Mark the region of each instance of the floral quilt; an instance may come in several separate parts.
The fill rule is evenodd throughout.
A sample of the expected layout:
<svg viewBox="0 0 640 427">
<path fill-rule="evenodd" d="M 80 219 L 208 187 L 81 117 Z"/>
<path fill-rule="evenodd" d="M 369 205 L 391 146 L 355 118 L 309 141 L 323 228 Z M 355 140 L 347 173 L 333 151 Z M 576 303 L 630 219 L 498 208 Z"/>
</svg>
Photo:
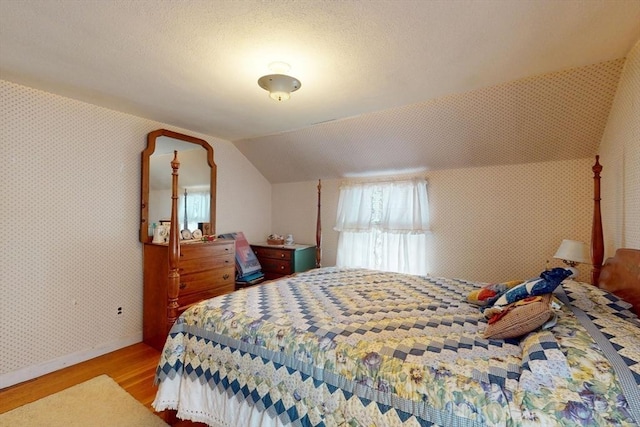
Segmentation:
<svg viewBox="0 0 640 427">
<path fill-rule="evenodd" d="M 567 280 L 558 289 L 566 304 L 559 304 L 557 324 L 550 330 L 533 332 L 519 339 L 503 340 L 484 339 L 481 334 L 488 324 L 478 308 L 465 302 L 468 293 L 486 284 L 454 279 L 425 277 L 358 269 L 322 268 L 201 302 L 185 312 L 170 331 L 157 371 L 158 393 L 154 406 L 157 410 L 170 409 L 199 414 L 197 421 L 220 420 L 220 413 L 207 402 L 183 398 L 215 391 L 261 412 L 282 425 L 319 426 L 554 426 L 636 425 L 633 408 L 639 403 L 632 401 L 606 351 L 598 345 L 583 323 L 587 317 L 613 345 L 631 380 L 640 383 L 640 324 L 625 302 L 592 286 Z M 242 425 L 239 420 L 226 419 L 224 425 Z M 576 310 L 586 314 L 579 319 Z"/>
</svg>

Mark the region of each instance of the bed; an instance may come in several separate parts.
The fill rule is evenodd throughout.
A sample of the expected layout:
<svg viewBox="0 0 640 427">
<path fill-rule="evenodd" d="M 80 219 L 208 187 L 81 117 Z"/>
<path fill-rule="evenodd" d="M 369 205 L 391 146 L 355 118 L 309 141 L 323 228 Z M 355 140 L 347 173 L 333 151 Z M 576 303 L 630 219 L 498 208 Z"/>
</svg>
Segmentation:
<svg viewBox="0 0 640 427">
<path fill-rule="evenodd" d="M 215 426 L 378 426 L 637 425 L 640 419 L 640 323 L 637 318 L 640 289 L 640 249 L 621 249 L 601 267 L 594 261 L 593 285 L 562 278 L 548 296 L 553 303 L 553 314 L 544 321 L 544 326 L 514 338 L 486 338 L 490 320 L 478 306 L 469 302 L 470 296 L 491 285 L 456 279 L 415 276 L 358 269 L 325 267 L 204 301 L 183 312 L 170 331 L 155 375 L 159 387 L 153 406 L 158 411 Z M 599 221 L 599 163 L 593 168 L 596 180 L 593 257 L 601 256 Z M 529 298 L 540 303 L 540 293 Z"/>
</svg>

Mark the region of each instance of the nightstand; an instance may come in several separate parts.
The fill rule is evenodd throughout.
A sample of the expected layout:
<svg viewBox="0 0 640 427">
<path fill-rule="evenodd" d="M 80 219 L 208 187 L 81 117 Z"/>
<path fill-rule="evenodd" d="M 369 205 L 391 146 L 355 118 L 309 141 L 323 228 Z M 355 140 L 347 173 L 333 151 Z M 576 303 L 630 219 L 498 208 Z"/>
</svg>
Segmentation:
<svg viewBox="0 0 640 427">
<path fill-rule="evenodd" d="M 259 261 L 266 280 L 272 280 L 296 273 L 303 272 L 315 268 L 316 259 L 316 246 L 312 245 L 297 244 L 289 245 L 269 245 L 265 243 L 252 244 L 251 247 Z"/>
</svg>

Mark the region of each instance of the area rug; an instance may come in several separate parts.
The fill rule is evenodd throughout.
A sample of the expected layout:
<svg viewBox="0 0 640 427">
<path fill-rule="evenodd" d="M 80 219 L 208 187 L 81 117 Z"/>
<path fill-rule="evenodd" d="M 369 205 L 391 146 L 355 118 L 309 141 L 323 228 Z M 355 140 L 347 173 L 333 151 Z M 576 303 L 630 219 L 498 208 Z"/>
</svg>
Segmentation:
<svg viewBox="0 0 640 427">
<path fill-rule="evenodd" d="M 166 427 L 167 424 L 118 385 L 113 379 L 106 375 L 102 375 L 54 394 L 12 410 L 0 415 L 0 427 L 40 427 L 44 426 L 53 427 L 89 426 L 94 427 Z"/>
</svg>

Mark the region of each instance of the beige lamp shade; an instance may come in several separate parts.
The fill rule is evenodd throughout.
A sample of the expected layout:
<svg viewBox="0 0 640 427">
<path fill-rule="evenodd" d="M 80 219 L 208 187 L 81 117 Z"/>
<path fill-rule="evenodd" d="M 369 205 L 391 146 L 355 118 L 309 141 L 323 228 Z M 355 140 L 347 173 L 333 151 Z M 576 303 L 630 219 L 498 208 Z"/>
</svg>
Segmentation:
<svg viewBox="0 0 640 427">
<path fill-rule="evenodd" d="M 590 263 L 589 254 L 589 250 L 587 246 L 584 242 L 565 239 L 561 243 L 553 258 L 561 259 L 570 265 L 574 266 L 580 263 Z"/>
</svg>

